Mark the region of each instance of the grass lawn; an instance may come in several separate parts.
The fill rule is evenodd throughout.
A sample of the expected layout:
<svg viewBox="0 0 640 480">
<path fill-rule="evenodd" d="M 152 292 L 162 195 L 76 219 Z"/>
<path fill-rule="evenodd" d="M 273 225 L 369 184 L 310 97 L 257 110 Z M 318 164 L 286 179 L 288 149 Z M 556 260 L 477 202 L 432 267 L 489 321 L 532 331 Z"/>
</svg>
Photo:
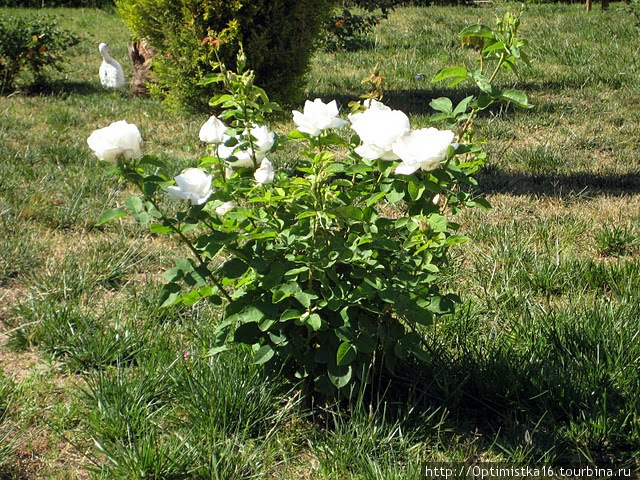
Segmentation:
<svg viewBox="0 0 640 480">
<path fill-rule="evenodd" d="M 616 3 L 610 11 L 585 14 L 583 5 L 535 5 L 524 13 L 522 33 L 530 42 L 531 67 L 503 82 L 527 91 L 534 110 L 493 109 L 477 121 L 478 134 L 486 140 L 489 159 L 479 178 L 479 190 L 493 205 L 492 211 L 467 211 L 459 217 L 463 232 L 474 240 L 457 247 L 445 285 L 464 299 L 455 315 L 443 319 L 426 333 L 433 352 L 429 364 L 402 366 L 391 388 L 383 379 L 372 392 L 356 393 L 348 404 L 308 413 L 299 402 L 296 389 L 266 378 L 247 351 L 238 348 L 213 359 L 206 357 L 218 313 L 207 305 L 159 309 L 156 300 L 163 272 L 182 251 L 175 243 L 152 235 L 129 221 L 94 228 L 100 213 L 122 201 L 128 190 L 98 166 L 85 141 L 92 131 L 122 118 L 141 127 L 146 152 L 174 161 L 177 172 L 205 153 L 196 136 L 205 117 L 169 113 L 159 103 L 100 88 L 98 43 L 105 41 L 130 76 L 126 53 L 127 30 L 114 13 L 90 10 L 45 10 L 83 38 L 69 53 L 65 73 L 55 75 L 49 89 L 0 95 L 0 479 L 298 479 L 420 479 L 422 462 L 479 460 L 564 465 L 575 461 L 640 469 L 640 31 Z M 443 66 L 472 63 L 472 51 L 462 47 L 456 35 L 466 23 L 490 22 L 510 4 L 491 7 L 398 8 L 372 35 L 370 47 L 356 52 L 317 53 L 309 75 L 308 98 L 338 99 L 344 105 L 364 92 L 361 82 L 376 66 L 384 77 L 385 102 L 411 115 L 413 127 L 428 123 L 431 99 L 444 95 L 460 100 L 469 93 L 463 86 L 450 89 L 428 81 Z M 36 11 L 1 9 L 0 14 L 34 15 Z M 291 127 L 290 120 L 278 120 L 273 127 L 281 132 Z"/>
</svg>

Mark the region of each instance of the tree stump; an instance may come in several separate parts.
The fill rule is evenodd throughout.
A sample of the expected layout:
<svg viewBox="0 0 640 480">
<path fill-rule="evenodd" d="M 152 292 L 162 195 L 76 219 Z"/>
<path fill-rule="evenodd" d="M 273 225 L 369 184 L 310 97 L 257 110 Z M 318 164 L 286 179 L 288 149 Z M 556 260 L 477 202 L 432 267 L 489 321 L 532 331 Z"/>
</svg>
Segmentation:
<svg viewBox="0 0 640 480">
<path fill-rule="evenodd" d="M 139 42 L 135 41 L 128 45 L 128 50 L 133 69 L 133 74 L 131 82 L 131 90 L 134 95 L 139 96 L 147 96 L 149 92 L 147 85 L 152 81 L 150 69 L 150 63 L 156 52 L 154 48 L 150 47 L 146 41 Z"/>
</svg>

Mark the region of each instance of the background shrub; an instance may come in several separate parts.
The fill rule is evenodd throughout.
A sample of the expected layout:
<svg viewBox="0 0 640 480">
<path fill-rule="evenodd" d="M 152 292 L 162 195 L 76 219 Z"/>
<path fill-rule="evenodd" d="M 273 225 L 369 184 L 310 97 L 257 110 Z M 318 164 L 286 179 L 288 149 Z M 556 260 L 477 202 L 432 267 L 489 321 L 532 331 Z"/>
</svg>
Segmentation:
<svg viewBox="0 0 640 480">
<path fill-rule="evenodd" d="M 67 7 L 101 8 L 114 8 L 114 0 L 0 0 L 0 7 L 34 8 Z"/>
<path fill-rule="evenodd" d="M 307 69 L 316 36 L 336 0 L 255 0 L 250 2 L 217 0 L 116 0 L 117 5 L 124 20 L 137 38 L 146 38 L 160 53 L 153 61 L 154 75 L 157 83 L 152 89 L 152 94 L 162 97 L 172 106 L 187 109 L 207 110 L 213 87 L 200 85 L 201 78 L 214 70 L 216 48 L 222 43 L 219 53 L 223 62 L 231 69 L 235 69 L 239 40 L 243 43 L 247 58 L 247 66 L 255 71 L 257 80 L 278 101 L 288 103 L 300 100 L 303 84 L 303 77 Z"/>
<path fill-rule="evenodd" d="M 78 40 L 71 32 L 58 28 L 56 19 L 48 17 L 43 17 L 28 19 L 3 14 L 0 18 L 0 70 L 0 91 L 4 91 L 13 87 L 17 76 L 21 71 L 26 69 L 31 73 L 36 84 L 45 83 L 46 66 L 61 71 L 62 54 L 69 47 L 76 44 Z"/>
<path fill-rule="evenodd" d="M 322 42 L 325 49 L 329 51 L 340 50 L 355 50 L 366 45 L 367 41 L 365 37 L 382 19 L 386 19 L 390 11 L 398 4 L 400 0 L 342 0 L 333 11 L 333 15 L 325 22 L 324 37 Z"/>
</svg>

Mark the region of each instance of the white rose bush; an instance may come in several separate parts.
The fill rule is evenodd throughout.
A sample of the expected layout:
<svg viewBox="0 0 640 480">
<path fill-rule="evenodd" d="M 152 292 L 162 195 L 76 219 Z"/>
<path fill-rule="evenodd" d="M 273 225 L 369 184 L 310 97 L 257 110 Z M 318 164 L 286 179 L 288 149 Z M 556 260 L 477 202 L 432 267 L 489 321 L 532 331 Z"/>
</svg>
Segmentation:
<svg viewBox="0 0 640 480">
<path fill-rule="evenodd" d="M 208 301 L 220 306 L 221 316 L 209 355 L 214 355 L 236 344 L 249 344 L 255 353 L 254 360 L 295 381 L 301 381 L 304 393 L 334 396 L 367 379 L 371 367 L 383 366 L 392 372 L 400 359 L 424 360 L 428 356 L 424 327 L 452 312 L 459 297 L 442 289 L 442 269 L 447 266 L 449 248 L 466 240 L 451 217 L 464 207 L 489 206 L 473 195 L 474 175 L 484 162 L 485 154 L 473 141 L 473 120 L 486 106 L 503 99 L 527 107 L 526 95 L 515 91 L 499 92 L 480 71 L 470 73 L 461 67 L 447 67 L 435 79 L 471 80 L 481 87 L 479 95 L 465 98 L 455 109 L 448 98 L 433 100 L 435 127 L 412 128 L 409 116 L 374 99 L 355 104 L 346 119 L 341 117 L 336 102 L 309 101 L 291 116 L 297 128 L 286 135 L 277 135 L 266 126 L 265 116 L 278 108 L 254 82 L 252 72 L 234 73 L 223 69 L 208 81 L 222 83 L 229 92 L 212 98 L 211 105 L 221 112 L 203 125 L 199 135 L 211 153 L 181 173 L 156 157 L 138 155 L 131 144 L 94 132 L 88 142 L 99 158 L 117 164 L 117 172 L 139 189 L 140 195 L 127 198 L 123 206 L 103 213 L 99 225 L 128 214 L 157 234 L 172 235 L 186 246 L 191 257 L 177 260 L 175 267 L 166 272 L 160 303 L 164 306 Z M 486 54 L 485 68 L 496 55 L 497 70 L 515 61 L 509 50 L 518 39 L 514 34 Z M 299 142 L 301 154 L 296 162 L 279 162 L 278 150 L 284 142 Z M 159 198 L 168 196 L 181 210 L 170 217 L 161 211 Z M 492 45 L 486 29 L 476 26 L 467 36 L 476 34 Z M 116 155 L 111 143 L 123 146 Z"/>
</svg>

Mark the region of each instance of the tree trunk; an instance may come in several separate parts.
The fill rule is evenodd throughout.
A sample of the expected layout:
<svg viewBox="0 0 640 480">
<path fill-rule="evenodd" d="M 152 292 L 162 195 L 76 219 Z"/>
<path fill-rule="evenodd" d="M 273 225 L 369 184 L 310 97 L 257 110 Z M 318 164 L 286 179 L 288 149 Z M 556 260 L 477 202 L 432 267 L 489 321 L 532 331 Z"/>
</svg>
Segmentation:
<svg viewBox="0 0 640 480">
<path fill-rule="evenodd" d="M 146 96 L 149 94 L 147 84 L 151 82 L 150 63 L 154 54 L 156 53 L 154 49 L 148 45 L 146 41 L 134 42 L 128 46 L 129 55 L 133 68 L 133 74 L 131 82 L 131 90 L 134 95 L 139 96 Z"/>
</svg>

